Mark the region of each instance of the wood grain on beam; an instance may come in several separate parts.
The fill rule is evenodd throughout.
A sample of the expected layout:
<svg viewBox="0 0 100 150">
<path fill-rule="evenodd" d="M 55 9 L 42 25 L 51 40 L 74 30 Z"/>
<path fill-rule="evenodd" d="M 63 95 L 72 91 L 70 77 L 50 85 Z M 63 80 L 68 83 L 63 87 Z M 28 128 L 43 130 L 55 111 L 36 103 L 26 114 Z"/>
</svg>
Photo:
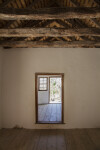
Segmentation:
<svg viewBox="0 0 100 150">
<path fill-rule="evenodd" d="M 16 29 L 0 29 L 0 37 L 39 37 L 43 36 L 54 37 L 71 36 L 90 36 L 88 35 L 95 36 L 100 36 L 100 28 L 81 28 L 75 29 L 77 28 L 73 29 L 57 28 L 18 28 Z"/>
<path fill-rule="evenodd" d="M 36 10 L 28 9 L 18 9 L 4 8 L 0 9 L 0 19 L 7 20 L 34 20 L 51 19 L 67 19 L 72 18 L 70 19 L 77 18 L 83 19 L 90 18 L 100 18 L 100 8 L 83 8 L 79 7 L 81 8 L 45 8 Z"/>
<path fill-rule="evenodd" d="M 9 47 L 18 48 L 22 47 L 23 48 L 27 47 L 32 48 L 32 47 L 37 48 L 41 47 L 42 48 L 50 47 L 50 48 L 52 47 L 59 48 L 63 47 L 62 48 L 66 47 L 64 48 L 68 47 L 70 48 L 77 47 L 100 47 L 100 41 L 75 41 L 69 42 L 65 41 L 67 42 L 63 41 L 59 41 L 45 42 L 40 42 L 26 41 L 9 41 L 11 42 L 7 41 L 0 41 L 0 47 Z"/>
</svg>

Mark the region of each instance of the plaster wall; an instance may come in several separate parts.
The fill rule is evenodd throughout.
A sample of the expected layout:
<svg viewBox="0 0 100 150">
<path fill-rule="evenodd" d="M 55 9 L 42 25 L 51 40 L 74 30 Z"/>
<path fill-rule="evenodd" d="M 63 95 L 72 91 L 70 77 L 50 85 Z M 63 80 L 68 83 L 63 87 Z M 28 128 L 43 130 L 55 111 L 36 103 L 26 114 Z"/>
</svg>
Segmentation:
<svg viewBox="0 0 100 150">
<path fill-rule="evenodd" d="M 79 48 L 37 48 L 33 48 L 31 49 L 14 49 L 4 50 L 3 59 L 3 71 L 2 102 L 2 117 L 3 119 L 2 126 L 6 128 L 11 128 L 17 125 L 21 127 L 33 129 L 40 128 L 93 128 L 100 127 L 100 48 L 93 49 Z M 60 73 L 64 73 L 64 120 L 65 124 L 61 125 L 39 125 L 35 124 L 35 73 L 37 72 Z"/>
</svg>

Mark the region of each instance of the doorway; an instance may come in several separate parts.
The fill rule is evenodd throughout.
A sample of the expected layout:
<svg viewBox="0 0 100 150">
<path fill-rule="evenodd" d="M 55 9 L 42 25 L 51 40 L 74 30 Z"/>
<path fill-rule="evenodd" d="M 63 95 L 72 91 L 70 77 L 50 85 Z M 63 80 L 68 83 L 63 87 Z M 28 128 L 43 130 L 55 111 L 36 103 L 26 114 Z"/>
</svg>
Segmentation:
<svg viewBox="0 0 100 150">
<path fill-rule="evenodd" d="M 35 76 L 36 85 L 35 83 L 36 95 L 36 123 L 48 123 L 46 124 L 55 123 L 63 123 L 63 105 L 64 99 L 63 95 L 64 85 L 63 86 L 64 78 L 64 74 L 60 73 L 54 74 L 56 73 L 36 73 Z"/>
<path fill-rule="evenodd" d="M 49 88 L 50 92 L 50 103 L 61 103 L 62 101 L 62 95 L 61 97 L 62 93 L 62 84 L 61 77 L 60 76 L 52 77 L 54 76 L 50 77 L 50 90 Z"/>
</svg>

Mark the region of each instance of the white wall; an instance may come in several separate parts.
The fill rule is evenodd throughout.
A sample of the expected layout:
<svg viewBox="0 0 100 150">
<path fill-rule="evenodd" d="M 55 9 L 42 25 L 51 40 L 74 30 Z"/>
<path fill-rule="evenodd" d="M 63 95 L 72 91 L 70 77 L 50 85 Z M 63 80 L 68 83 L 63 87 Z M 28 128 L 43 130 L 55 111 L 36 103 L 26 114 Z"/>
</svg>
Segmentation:
<svg viewBox="0 0 100 150">
<path fill-rule="evenodd" d="M 1 105 L 2 105 L 1 100 L 1 93 L 2 81 L 2 49 L 0 48 L 0 129 L 2 126 L 2 114 L 1 110 L 2 106 Z"/>
<path fill-rule="evenodd" d="M 96 127 L 100 127 L 100 49 L 77 49 L 73 48 L 73 49 L 60 48 L 54 49 L 55 48 L 48 49 L 44 48 L 37 49 L 14 49 L 4 50 L 3 71 L 3 87 L 2 91 L 3 99 L 2 103 L 3 115 L 3 127 L 11 128 L 17 125 L 21 127 L 28 128 L 86 128 L 90 127 L 92 128 Z M 36 125 L 35 122 L 35 72 L 65 73 L 64 82 L 64 117 L 65 125 Z"/>
</svg>

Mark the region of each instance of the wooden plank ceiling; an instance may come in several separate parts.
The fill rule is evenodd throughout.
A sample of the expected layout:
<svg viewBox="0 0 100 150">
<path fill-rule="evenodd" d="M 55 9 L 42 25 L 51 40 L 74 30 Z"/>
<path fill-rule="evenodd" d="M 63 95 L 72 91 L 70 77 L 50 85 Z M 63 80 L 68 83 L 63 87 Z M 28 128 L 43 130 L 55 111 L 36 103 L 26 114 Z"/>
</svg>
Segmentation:
<svg viewBox="0 0 100 150">
<path fill-rule="evenodd" d="M 8 48 L 33 47 L 84 47 L 88 48 L 92 47 L 100 48 L 100 0 L 0 0 L 0 47 Z"/>
</svg>

